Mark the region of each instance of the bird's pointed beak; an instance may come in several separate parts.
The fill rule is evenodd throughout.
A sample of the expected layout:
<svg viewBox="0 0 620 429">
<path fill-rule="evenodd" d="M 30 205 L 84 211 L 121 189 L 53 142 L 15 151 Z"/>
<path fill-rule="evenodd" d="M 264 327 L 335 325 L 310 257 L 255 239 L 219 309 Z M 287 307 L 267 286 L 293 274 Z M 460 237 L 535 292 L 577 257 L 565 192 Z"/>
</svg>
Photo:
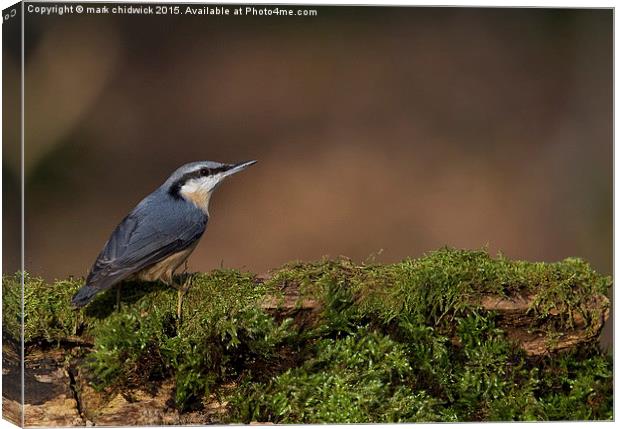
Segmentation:
<svg viewBox="0 0 620 429">
<path fill-rule="evenodd" d="M 239 172 L 256 163 L 258 161 L 254 160 L 250 160 L 252 161 L 247 161 L 235 164 L 229 169 L 224 172 L 223 175 L 225 177 L 232 175 Z"/>
</svg>

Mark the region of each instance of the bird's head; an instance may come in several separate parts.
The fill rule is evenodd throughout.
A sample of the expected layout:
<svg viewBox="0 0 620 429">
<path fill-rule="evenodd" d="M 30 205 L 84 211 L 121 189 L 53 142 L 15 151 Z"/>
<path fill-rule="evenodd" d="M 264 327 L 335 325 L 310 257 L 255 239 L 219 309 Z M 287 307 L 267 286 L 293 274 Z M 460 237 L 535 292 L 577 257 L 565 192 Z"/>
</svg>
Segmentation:
<svg viewBox="0 0 620 429">
<path fill-rule="evenodd" d="M 226 178 L 241 171 L 258 161 L 253 160 L 234 164 L 227 164 L 210 161 L 202 161 L 186 164 L 176 170 L 164 184 L 164 187 L 171 196 L 176 199 L 183 199 L 194 204 L 208 215 L 208 206 L 211 195 L 215 188 Z"/>
</svg>

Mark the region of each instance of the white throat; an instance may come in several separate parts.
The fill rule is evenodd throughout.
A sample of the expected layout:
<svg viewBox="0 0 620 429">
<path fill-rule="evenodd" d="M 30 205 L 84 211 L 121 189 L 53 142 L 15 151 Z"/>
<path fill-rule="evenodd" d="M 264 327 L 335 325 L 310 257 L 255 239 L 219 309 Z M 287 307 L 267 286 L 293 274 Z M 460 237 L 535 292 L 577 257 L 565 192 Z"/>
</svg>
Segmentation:
<svg viewBox="0 0 620 429">
<path fill-rule="evenodd" d="M 179 193 L 185 200 L 190 202 L 203 211 L 208 217 L 209 213 L 209 204 L 212 192 L 220 181 L 218 177 L 208 176 L 210 177 L 203 177 L 187 181 L 181 188 Z"/>
</svg>

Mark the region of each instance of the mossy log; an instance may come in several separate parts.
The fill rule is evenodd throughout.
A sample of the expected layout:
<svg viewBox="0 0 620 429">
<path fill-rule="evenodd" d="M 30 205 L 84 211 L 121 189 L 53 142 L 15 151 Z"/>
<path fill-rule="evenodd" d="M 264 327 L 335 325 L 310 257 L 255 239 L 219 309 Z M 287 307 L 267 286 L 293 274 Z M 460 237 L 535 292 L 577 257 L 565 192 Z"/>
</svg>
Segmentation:
<svg viewBox="0 0 620 429">
<path fill-rule="evenodd" d="M 610 310 L 610 301 L 604 294 L 597 294 L 586 297 L 578 305 L 585 311 L 571 314 L 569 307 L 560 305 L 549 310 L 547 315 L 542 318 L 533 311 L 545 290 L 541 290 L 540 293 L 512 296 L 485 294 L 472 299 L 470 304 L 485 312 L 493 313 L 498 323 L 498 327 L 506 332 L 508 338 L 520 347 L 528 356 L 544 356 L 563 350 L 578 348 L 598 341 L 602 329 L 609 316 Z M 275 296 L 267 296 L 261 304 L 262 308 L 278 319 L 293 318 L 298 325 L 307 327 L 321 323 L 322 304 L 320 300 L 303 297 L 298 284 L 291 282 L 286 282 L 280 285 L 280 293 Z M 262 276 L 259 281 L 270 281 L 270 276 Z M 582 314 L 591 314 L 591 320 L 587 320 Z M 453 342 L 458 346 L 458 339 L 453 337 Z M 570 324 L 561 323 L 570 318 Z"/>
<path fill-rule="evenodd" d="M 291 423 L 351 423 L 374 422 L 612 419 L 612 361 L 598 346 L 598 337 L 610 310 L 606 295 L 612 279 L 595 273 L 586 262 L 573 258 L 556 263 L 531 263 L 490 257 L 486 252 L 443 249 L 417 259 L 391 264 L 357 264 L 345 258 L 308 263 L 290 263 L 264 276 L 219 269 L 207 274 L 192 274 L 181 321 L 176 320 L 176 291 L 159 283 L 124 283 L 120 310 L 114 310 L 116 293 L 104 293 L 82 311 L 71 310 L 70 299 L 83 282 L 79 278 L 50 283 L 25 275 L 26 424 L 31 426 L 190 424 L 250 422 Z M 5 387 L 18 380 L 17 353 L 10 348 L 19 334 L 19 276 L 3 278 Z M 3 407 L 7 418 L 16 417 L 18 397 L 5 388 Z"/>
</svg>

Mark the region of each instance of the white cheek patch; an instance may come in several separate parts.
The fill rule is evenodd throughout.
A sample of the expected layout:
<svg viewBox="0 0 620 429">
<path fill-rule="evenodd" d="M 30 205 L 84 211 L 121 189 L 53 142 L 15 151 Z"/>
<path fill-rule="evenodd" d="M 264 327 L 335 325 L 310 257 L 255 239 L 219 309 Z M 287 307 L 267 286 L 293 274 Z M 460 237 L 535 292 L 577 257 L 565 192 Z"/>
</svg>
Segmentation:
<svg viewBox="0 0 620 429">
<path fill-rule="evenodd" d="M 214 176 L 200 177 L 201 178 L 192 179 L 186 182 L 180 189 L 180 193 L 184 199 L 191 202 L 199 208 L 206 214 L 208 215 L 208 207 L 212 191 L 213 191 L 222 178 L 219 174 Z"/>
</svg>

